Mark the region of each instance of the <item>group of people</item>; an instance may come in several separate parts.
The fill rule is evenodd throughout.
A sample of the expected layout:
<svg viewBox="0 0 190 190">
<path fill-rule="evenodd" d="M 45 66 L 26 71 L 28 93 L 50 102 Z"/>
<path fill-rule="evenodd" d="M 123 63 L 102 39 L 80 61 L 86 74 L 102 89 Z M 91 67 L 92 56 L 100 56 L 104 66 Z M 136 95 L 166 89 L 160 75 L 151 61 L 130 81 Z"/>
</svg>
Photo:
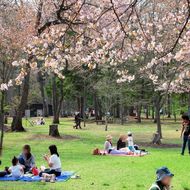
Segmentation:
<svg viewBox="0 0 190 190">
<path fill-rule="evenodd" d="M 111 135 L 107 135 L 106 138 L 106 140 L 104 144 L 104 152 L 108 154 L 137 154 L 141 153 L 142 149 L 141 151 L 138 146 L 134 144 L 133 138 L 133 134 L 130 132 L 129 131 L 127 135 L 120 135 L 119 140 L 117 142 L 117 147 L 114 147 L 112 141 L 112 137 Z M 143 151 L 145 151 L 144 149 Z"/>
<path fill-rule="evenodd" d="M 36 121 L 37 126 L 38 125 L 45 125 L 45 121 L 43 117 L 42 117 L 40 118 Z"/>
<path fill-rule="evenodd" d="M 13 177 L 18 178 L 23 176 L 26 174 L 40 175 L 42 181 L 56 182 L 55 181 L 56 177 L 60 176 L 61 174 L 61 162 L 58 151 L 56 145 L 53 145 L 49 146 L 49 149 L 50 155 L 44 155 L 44 159 L 47 163 L 48 167 L 47 169 L 43 166 L 40 167 L 40 169 L 37 168 L 33 154 L 31 153 L 31 149 L 30 145 L 24 145 L 23 150 L 22 148 L 22 153 L 17 157 L 14 156 L 12 160 L 12 165 L 11 167 L 7 167 L 6 166 L 5 171 L 1 172 L 1 177 L 4 175 L 10 175 Z"/>
</svg>

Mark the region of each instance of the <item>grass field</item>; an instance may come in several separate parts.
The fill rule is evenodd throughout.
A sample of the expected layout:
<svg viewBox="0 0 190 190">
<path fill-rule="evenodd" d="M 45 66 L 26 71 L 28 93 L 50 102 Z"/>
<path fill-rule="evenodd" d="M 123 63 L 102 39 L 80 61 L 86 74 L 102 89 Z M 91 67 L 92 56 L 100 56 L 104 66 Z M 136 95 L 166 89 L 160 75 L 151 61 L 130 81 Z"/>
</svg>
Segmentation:
<svg viewBox="0 0 190 190">
<path fill-rule="evenodd" d="M 49 119 L 46 126 L 38 126 L 30 127 L 28 123 L 27 132 L 23 133 L 6 133 L 5 137 L 4 150 L 1 169 L 5 166 L 9 166 L 12 157 L 19 154 L 23 145 L 26 144 L 30 144 L 32 148 L 32 151 L 36 158 L 37 166 L 46 165 L 42 157 L 46 153 L 48 153 L 48 146 L 52 144 L 57 144 L 61 157 L 63 170 L 76 171 L 81 177 L 81 179 L 72 179 L 63 183 L 48 184 L 40 183 L 0 182 L 0 190 L 82 190 L 147 190 L 155 179 L 155 170 L 162 166 L 168 166 L 175 175 L 173 182 L 173 190 L 190 190 L 190 157 L 187 153 L 183 158 L 180 154 L 180 147 L 169 148 L 165 147 L 163 148 L 145 147 L 151 154 L 145 157 L 134 158 L 130 157 L 93 156 L 91 154 L 92 150 L 97 147 L 102 148 L 106 134 L 110 134 L 113 135 L 115 143 L 119 134 L 131 131 L 134 133 L 134 139 L 138 142 L 139 146 L 141 142 L 150 142 L 153 132 L 155 132 L 155 123 L 144 121 L 142 124 L 130 123 L 123 126 L 119 125 L 110 125 L 108 132 L 104 132 L 104 126 L 92 124 L 88 124 L 86 128 L 82 130 L 75 130 L 72 128 L 73 122 L 71 119 L 65 119 L 61 121 L 59 128 L 61 135 L 65 135 L 63 139 L 48 138 L 48 125 L 50 121 Z M 167 144 L 180 144 L 181 140 L 179 138 L 180 132 L 175 130 L 180 128 L 180 124 L 166 121 L 163 125 L 164 143 Z"/>
</svg>

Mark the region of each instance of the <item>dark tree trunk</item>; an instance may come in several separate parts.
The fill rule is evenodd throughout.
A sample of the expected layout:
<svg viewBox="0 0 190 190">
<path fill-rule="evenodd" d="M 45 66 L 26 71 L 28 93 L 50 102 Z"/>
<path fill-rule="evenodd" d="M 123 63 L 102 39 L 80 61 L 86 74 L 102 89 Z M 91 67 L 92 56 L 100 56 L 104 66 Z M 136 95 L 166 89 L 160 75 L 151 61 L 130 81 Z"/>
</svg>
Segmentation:
<svg viewBox="0 0 190 190">
<path fill-rule="evenodd" d="M 146 104 L 145 108 L 146 110 L 146 114 L 145 112 L 146 116 L 146 119 L 149 119 L 149 108 L 147 104 Z"/>
<path fill-rule="evenodd" d="M 123 104 L 120 104 L 120 115 L 121 125 L 124 125 L 124 108 Z M 121 98 L 122 100 L 122 97 Z"/>
<path fill-rule="evenodd" d="M 161 121 L 160 115 L 161 103 L 161 97 L 159 93 L 156 98 L 155 105 L 156 117 L 157 131 L 158 135 L 159 133 L 160 138 L 162 138 L 162 134 Z"/>
<path fill-rule="evenodd" d="M 80 112 L 83 117 L 84 113 L 84 97 L 82 97 L 80 98 L 81 102 L 80 100 L 81 103 Z"/>
<path fill-rule="evenodd" d="M 134 108 L 135 107 L 131 106 L 129 108 L 129 116 L 135 116 L 134 112 Z"/>
<path fill-rule="evenodd" d="M 20 103 L 17 110 L 16 109 L 16 114 L 14 120 L 13 118 L 12 126 L 11 124 L 12 131 L 17 131 L 21 132 L 25 131 L 25 130 L 22 124 L 22 118 L 25 111 L 25 109 L 27 105 L 27 103 L 29 91 L 30 74 L 30 70 L 28 68 L 27 75 L 25 77 L 23 84 L 21 100 L 20 99 Z"/>
<path fill-rule="evenodd" d="M 2 156 L 3 146 L 4 132 L 4 107 L 5 93 L 6 92 L 2 91 L 1 98 L 1 103 L 0 118 L 0 128 L 1 132 L 0 141 L 0 156 Z"/>
<path fill-rule="evenodd" d="M 158 133 L 154 133 L 153 136 L 153 138 L 152 143 L 155 144 L 160 145 L 161 143 L 161 139 L 159 134 Z"/>
<path fill-rule="evenodd" d="M 58 125 L 50 125 L 49 128 L 49 136 L 58 137 L 60 137 L 60 134 L 58 129 Z"/>
<path fill-rule="evenodd" d="M 168 94 L 167 103 L 167 108 L 168 114 L 168 118 L 171 118 L 171 96 L 172 95 Z"/>
<path fill-rule="evenodd" d="M 86 108 L 87 104 L 86 106 L 87 102 L 87 98 L 86 95 L 87 97 L 86 90 L 86 82 L 84 78 L 84 93 L 83 106 L 83 116 L 82 114 L 83 118 L 83 123 L 85 128 L 86 126 L 86 113 L 85 112 Z"/>
<path fill-rule="evenodd" d="M 105 131 L 108 131 L 108 118 L 106 114 L 105 119 Z"/>
<path fill-rule="evenodd" d="M 77 111 L 80 112 L 81 108 L 81 102 L 80 97 L 77 97 Z"/>
<path fill-rule="evenodd" d="M 98 109 L 98 105 L 96 93 L 94 93 L 94 103 L 95 115 L 95 119 L 98 120 L 98 111 L 99 113 Z"/>
<path fill-rule="evenodd" d="M 27 65 L 27 75 L 25 76 L 23 88 L 22 92 L 21 99 L 20 103 L 16 112 L 15 118 L 14 118 L 12 123 L 11 125 L 12 131 L 18 131 L 22 132 L 25 131 L 25 130 L 22 124 L 22 120 L 23 114 L 27 105 L 28 96 L 29 92 L 30 72 L 30 67 L 31 66 Z M 38 28 L 40 24 L 42 12 L 43 5 L 43 1 L 41 1 L 38 6 L 38 9 L 36 17 L 35 30 L 35 35 L 39 35 L 45 30 L 41 30 L 41 32 L 39 32 Z M 30 62 L 32 58 L 33 57 L 29 57 L 28 60 Z"/>
<path fill-rule="evenodd" d="M 140 104 L 138 105 L 137 106 L 137 123 L 141 123 L 141 113 L 142 105 Z"/>
<path fill-rule="evenodd" d="M 155 108 L 153 104 L 152 109 L 152 118 L 154 121 L 155 117 Z"/>
<path fill-rule="evenodd" d="M 63 82 L 61 79 L 60 84 L 60 89 L 59 87 L 60 92 L 59 93 L 57 87 L 56 78 L 57 78 L 55 74 L 53 77 L 52 87 L 53 91 L 52 96 L 53 94 L 52 100 L 53 98 L 53 123 L 55 124 L 59 124 L 60 122 L 59 120 L 61 108 L 63 101 L 64 96 L 63 91 Z"/>
<path fill-rule="evenodd" d="M 45 92 L 44 85 L 44 81 L 43 76 L 40 70 L 38 73 L 38 80 L 40 88 L 40 90 L 43 102 L 43 117 L 48 117 L 49 113 L 48 112 L 48 108 Z"/>
<path fill-rule="evenodd" d="M 120 118 L 121 114 L 120 116 L 121 113 L 120 112 L 120 98 L 117 98 L 116 111 L 116 118 Z"/>
</svg>

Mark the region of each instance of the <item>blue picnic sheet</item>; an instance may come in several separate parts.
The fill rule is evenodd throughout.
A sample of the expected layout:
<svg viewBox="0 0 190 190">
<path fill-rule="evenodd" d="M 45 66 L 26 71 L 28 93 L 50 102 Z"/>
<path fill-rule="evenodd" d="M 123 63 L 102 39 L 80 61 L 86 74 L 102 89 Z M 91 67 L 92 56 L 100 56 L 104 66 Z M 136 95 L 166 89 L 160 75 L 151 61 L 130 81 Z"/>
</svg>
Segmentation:
<svg viewBox="0 0 190 190">
<path fill-rule="evenodd" d="M 32 176 L 34 177 L 25 176 L 18 178 L 13 177 L 6 175 L 8 176 L 0 177 L 0 181 L 15 181 L 30 182 L 38 182 L 42 179 L 38 176 Z M 76 173 L 74 172 L 69 171 L 65 171 L 63 172 L 62 172 L 61 176 L 57 177 L 56 180 L 58 182 L 63 182 L 69 180 L 71 177 L 72 176 Z"/>
</svg>

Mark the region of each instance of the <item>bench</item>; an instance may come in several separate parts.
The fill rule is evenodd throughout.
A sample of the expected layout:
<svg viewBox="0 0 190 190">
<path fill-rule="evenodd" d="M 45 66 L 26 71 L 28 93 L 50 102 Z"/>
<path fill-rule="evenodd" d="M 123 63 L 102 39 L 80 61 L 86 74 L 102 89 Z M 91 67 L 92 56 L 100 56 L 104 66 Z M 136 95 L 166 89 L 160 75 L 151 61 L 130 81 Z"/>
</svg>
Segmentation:
<svg viewBox="0 0 190 190">
<path fill-rule="evenodd" d="M 105 120 L 96 120 L 96 124 L 99 125 L 100 124 L 104 125 L 105 124 Z"/>
</svg>

